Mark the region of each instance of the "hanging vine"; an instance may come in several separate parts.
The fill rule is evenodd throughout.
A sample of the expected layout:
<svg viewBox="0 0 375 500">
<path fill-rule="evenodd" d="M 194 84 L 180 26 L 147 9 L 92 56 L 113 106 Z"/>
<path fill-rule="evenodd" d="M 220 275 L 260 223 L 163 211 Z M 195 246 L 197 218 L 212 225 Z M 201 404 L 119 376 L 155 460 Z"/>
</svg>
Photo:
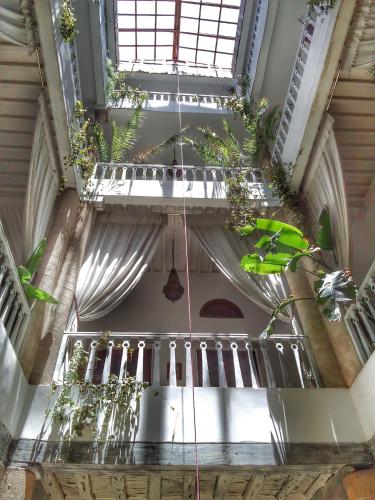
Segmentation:
<svg viewBox="0 0 375 500">
<path fill-rule="evenodd" d="M 64 0 L 62 6 L 61 12 L 59 17 L 60 27 L 60 32 L 62 37 L 64 41 L 68 43 L 73 41 L 78 33 L 78 30 L 76 26 L 77 22 L 75 15 L 74 9 L 72 5 L 71 0 Z"/>
<path fill-rule="evenodd" d="M 139 107 L 147 101 L 148 96 L 147 92 L 141 90 L 140 88 L 129 85 L 126 80 L 126 72 L 118 70 L 114 67 L 112 62 L 109 58 L 107 61 L 107 72 L 108 78 L 105 92 L 106 102 L 108 106 L 115 107 L 119 107 L 123 104 L 124 100 L 128 100 L 135 107 Z"/>
<path fill-rule="evenodd" d="M 50 416 L 54 423 L 66 426 L 69 436 L 82 436 L 85 429 L 89 430 L 93 436 L 97 439 L 108 434 L 109 426 L 112 417 L 120 415 L 122 419 L 127 418 L 132 424 L 138 413 L 138 402 L 144 389 L 149 385 L 146 383 L 137 381 L 135 377 L 124 374 L 124 378 L 120 379 L 114 374 L 110 375 L 107 382 L 102 384 L 96 384 L 84 381 L 84 371 L 88 359 L 88 355 L 81 343 L 77 342 L 74 347 L 68 370 L 56 400 L 52 409 L 47 410 L 46 416 Z M 102 337 L 98 343 L 98 351 L 107 349 L 108 337 Z M 57 392 L 58 386 L 52 385 L 53 392 Z"/>
</svg>

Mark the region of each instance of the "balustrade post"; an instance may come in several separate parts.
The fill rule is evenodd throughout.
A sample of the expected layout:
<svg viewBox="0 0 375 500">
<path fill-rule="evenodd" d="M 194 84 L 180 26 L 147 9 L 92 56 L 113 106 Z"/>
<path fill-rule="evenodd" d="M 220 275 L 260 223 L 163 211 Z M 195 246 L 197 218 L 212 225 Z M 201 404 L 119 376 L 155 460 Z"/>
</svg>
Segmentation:
<svg viewBox="0 0 375 500">
<path fill-rule="evenodd" d="M 305 388 L 305 384 L 302 371 L 301 363 L 298 344 L 294 343 L 290 346 L 293 353 L 296 365 L 299 378 L 300 382 L 302 388 Z"/>
<path fill-rule="evenodd" d="M 224 365 L 222 349 L 223 347 L 222 342 L 218 339 L 215 344 L 216 349 L 217 353 L 218 375 L 219 377 L 219 386 L 222 387 L 227 387 L 227 383 Z"/>
<path fill-rule="evenodd" d="M 242 375 L 239 361 L 238 352 L 238 346 L 237 342 L 232 342 L 231 345 L 233 360 L 234 368 L 235 382 L 235 386 L 238 388 L 242 388 L 244 387 Z"/>
<path fill-rule="evenodd" d="M 114 343 L 113 341 L 109 341 L 107 347 L 107 349 L 105 361 L 103 370 L 101 384 L 106 384 L 107 383 L 109 379 L 111 366 L 112 358 L 112 354 Z"/>
<path fill-rule="evenodd" d="M 161 341 L 159 340 L 154 340 L 153 345 L 153 364 L 152 381 L 152 385 L 155 386 L 160 386 L 160 355 Z"/>
<path fill-rule="evenodd" d="M 250 368 L 251 382 L 252 388 L 258 389 L 260 387 L 259 378 L 258 376 L 256 367 L 253 356 L 254 356 L 252 344 L 252 343 L 247 341 L 245 345 L 248 353 L 249 364 Z"/>
<path fill-rule="evenodd" d="M 270 358 L 268 352 L 266 342 L 262 341 L 261 341 L 260 345 L 263 357 L 265 367 L 268 386 L 268 388 L 276 388 L 276 383 Z"/>
<path fill-rule="evenodd" d="M 95 363 L 96 359 L 97 347 L 97 341 L 92 341 L 90 345 L 89 359 L 88 362 L 85 375 L 85 382 L 91 383 L 92 382 Z"/>
<path fill-rule="evenodd" d="M 203 340 L 200 344 L 202 360 L 202 387 L 210 387 L 209 370 L 208 366 L 207 353 L 207 343 Z"/>
<path fill-rule="evenodd" d="M 170 342 L 169 343 L 169 351 L 170 355 L 169 357 L 170 361 L 169 378 L 169 386 L 175 387 L 177 386 L 176 371 L 176 359 L 175 355 L 176 345 L 176 341 L 172 341 Z"/>
<path fill-rule="evenodd" d="M 193 380 L 192 359 L 192 354 L 191 350 L 192 346 L 190 341 L 185 341 L 184 345 L 185 349 L 185 386 L 188 387 L 192 387 L 193 385 Z"/>
<path fill-rule="evenodd" d="M 130 345 L 129 341 L 125 340 L 122 344 L 122 354 L 120 366 L 119 379 L 121 381 L 126 379 L 127 375 L 127 370 L 128 350 L 130 346 Z"/>
<path fill-rule="evenodd" d="M 143 374 L 144 354 L 145 342 L 142 340 L 138 342 L 138 357 L 137 362 L 136 377 L 136 381 L 139 382 L 143 382 Z"/>
<path fill-rule="evenodd" d="M 286 367 L 284 361 L 284 347 L 282 343 L 280 342 L 276 342 L 275 345 L 276 350 L 277 350 L 279 362 L 283 380 L 284 387 L 288 387 L 288 376 Z"/>
</svg>

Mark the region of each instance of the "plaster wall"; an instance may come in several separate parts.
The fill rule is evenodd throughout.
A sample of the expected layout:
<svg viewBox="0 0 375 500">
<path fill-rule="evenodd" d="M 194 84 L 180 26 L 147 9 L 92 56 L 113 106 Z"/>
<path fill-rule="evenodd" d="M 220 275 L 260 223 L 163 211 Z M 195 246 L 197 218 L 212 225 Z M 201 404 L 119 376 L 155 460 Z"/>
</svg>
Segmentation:
<svg viewBox="0 0 375 500">
<path fill-rule="evenodd" d="M 189 331 L 187 309 L 187 286 L 185 273 L 179 273 L 180 280 L 185 289 L 182 299 L 174 303 L 167 300 L 162 292 L 162 290 L 168 279 L 168 273 L 158 272 L 147 272 L 131 294 L 125 299 L 123 303 L 108 315 L 92 322 L 81 322 L 78 330 L 90 332 L 110 330 L 120 332 L 147 332 L 160 333 L 167 332 L 176 333 L 180 332 L 185 333 Z M 198 333 L 248 333 L 257 337 L 268 323 L 269 315 L 249 300 L 220 273 L 191 273 L 190 278 L 192 325 L 192 331 Z M 207 302 L 219 298 L 234 302 L 241 310 L 244 315 L 244 319 L 230 318 L 199 318 L 200 308 Z M 275 333 L 291 334 L 291 324 L 279 321 Z"/>
<path fill-rule="evenodd" d="M 365 435 L 366 441 L 373 438 L 375 435 L 375 391 L 374 387 L 375 367 L 375 353 L 373 353 L 365 365 L 350 389 L 350 392 L 355 406 L 357 410 L 362 427 Z"/>
<path fill-rule="evenodd" d="M 364 434 L 349 391 L 344 389 L 246 389 L 195 388 L 195 396 L 197 431 L 197 441 L 201 443 L 239 443 L 244 442 L 267 443 L 275 443 L 282 448 L 283 442 L 300 443 L 358 443 L 364 441 Z M 130 431 L 116 419 L 109 431 L 115 441 L 161 442 L 194 443 L 192 388 L 151 387 L 146 389 L 141 399 L 139 416 L 134 430 Z M 45 419 L 44 412 L 50 396 L 50 388 L 46 386 L 30 386 L 29 399 L 25 407 L 25 423 L 19 427 L 16 438 L 28 439 L 57 440 L 59 430 L 47 425 L 42 432 Z M 88 440 L 90 436 L 85 434 L 75 440 Z"/>
<path fill-rule="evenodd" d="M 0 319 L 0 421 L 7 429 L 9 433 L 13 436 L 19 423 L 20 417 L 25 399 L 26 401 L 29 386 L 18 361 L 17 356 L 10 342 L 2 322 Z"/>
</svg>

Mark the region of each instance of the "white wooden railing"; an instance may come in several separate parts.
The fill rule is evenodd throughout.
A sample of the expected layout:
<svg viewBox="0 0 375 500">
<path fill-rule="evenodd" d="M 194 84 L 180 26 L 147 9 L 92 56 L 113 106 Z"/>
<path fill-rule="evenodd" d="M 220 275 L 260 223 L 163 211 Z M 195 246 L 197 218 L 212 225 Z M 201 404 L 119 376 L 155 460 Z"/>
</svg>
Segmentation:
<svg viewBox="0 0 375 500">
<path fill-rule="evenodd" d="M 19 349 L 22 342 L 24 333 L 28 323 L 30 315 L 30 309 L 26 298 L 18 277 L 17 271 L 10 248 L 4 233 L 3 227 L 0 222 L 0 319 L 3 324 L 16 353 Z"/>
<path fill-rule="evenodd" d="M 300 149 L 312 105 L 316 94 L 319 90 L 320 79 L 324 69 L 324 65 L 332 34 L 338 10 L 338 6 L 328 12 L 326 17 L 319 16 L 320 11 L 318 7 L 311 7 L 306 16 L 299 46 L 280 122 L 277 134 L 273 153 L 273 157 L 285 163 L 295 164 Z"/>
<path fill-rule="evenodd" d="M 358 300 L 350 306 L 345 315 L 345 321 L 350 333 L 358 354 L 363 365 L 375 350 L 375 262 L 374 262 L 365 277 L 358 291 Z"/>
<path fill-rule="evenodd" d="M 226 190 L 226 180 L 234 177 L 240 171 L 236 169 L 228 169 L 220 167 L 200 166 L 169 167 L 164 165 L 109 164 L 98 163 L 95 168 L 90 183 L 91 198 L 99 206 L 103 203 L 128 203 L 130 196 L 134 203 L 160 204 L 161 199 L 168 199 L 168 203 L 177 204 L 181 203 L 181 199 L 185 198 L 187 203 L 192 206 L 227 207 Z M 250 172 L 246 175 L 251 199 L 257 202 L 260 207 L 279 206 L 279 199 L 275 197 L 269 184 L 264 181 L 260 172 Z M 82 184 L 78 184 L 81 193 L 83 188 Z"/>
<path fill-rule="evenodd" d="M 308 388 L 320 386 L 320 380 L 305 336 L 276 336 L 261 342 L 257 339 L 250 339 L 246 334 L 194 334 L 191 338 L 186 334 L 116 333 L 112 333 L 106 336 L 100 333 L 65 333 L 61 347 L 54 375 L 55 383 L 62 383 L 67 372 L 74 347 L 79 341 L 87 353 L 87 362 L 82 373 L 86 382 L 105 383 L 110 375 L 114 374 L 121 378 L 130 375 L 135 376 L 138 381 L 147 382 L 153 386 L 210 387 L 265 388 L 288 387 Z"/>
</svg>

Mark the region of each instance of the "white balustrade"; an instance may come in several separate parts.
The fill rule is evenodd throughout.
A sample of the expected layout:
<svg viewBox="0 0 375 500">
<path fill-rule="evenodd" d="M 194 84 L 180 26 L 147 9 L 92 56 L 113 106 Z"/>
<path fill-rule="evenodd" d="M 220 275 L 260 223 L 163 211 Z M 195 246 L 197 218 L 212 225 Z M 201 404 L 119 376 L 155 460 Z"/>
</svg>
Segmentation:
<svg viewBox="0 0 375 500">
<path fill-rule="evenodd" d="M 0 319 L 3 324 L 13 346 L 17 353 L 22 343 L 24 333 L 28 323 L 30 315 L 30 308 L 19 279 L 16 267 L 2 226 L 0 222 Z"/>
<path fill-rule="evenodd" d="M 194 385 L 205 388 L 211 387 L 262 388 L 291 387 L 320 387 L 320 379 L 311 356 L 307 339 L 302 336 L 287 336 L 271 338 L 260 342 L 255 338 L 250 340 L 248 336 L 241 334 L 222 334 L 218 336 L 195 334 L 187 340 L 186 335 L 166 334 L 160 336 L 146 333 L 138 334 L 112 333 L 107 343 L 99 342 L 100 333 L 65 333 L 56 367 L 54 377 L 55 383 L 61 383 L 68 369 L 74 346 L 78 341 L 88 353 L 88 359 L 84 377 L 86 382 L 95 382 L 106 383 L 112 373 L 120 379 L 132 376 L 139 382 L 146 382 L 152 386 L 189 387 Z"/>
<path fill-rule="evenodd" d="M 358 291 L 358 300 L 351 305 L 345 315 L 345 321 L 360 359 L 363 364 L 365 363 L 375 349 L 375 261 L 365 277 Z"/>
</svg>

